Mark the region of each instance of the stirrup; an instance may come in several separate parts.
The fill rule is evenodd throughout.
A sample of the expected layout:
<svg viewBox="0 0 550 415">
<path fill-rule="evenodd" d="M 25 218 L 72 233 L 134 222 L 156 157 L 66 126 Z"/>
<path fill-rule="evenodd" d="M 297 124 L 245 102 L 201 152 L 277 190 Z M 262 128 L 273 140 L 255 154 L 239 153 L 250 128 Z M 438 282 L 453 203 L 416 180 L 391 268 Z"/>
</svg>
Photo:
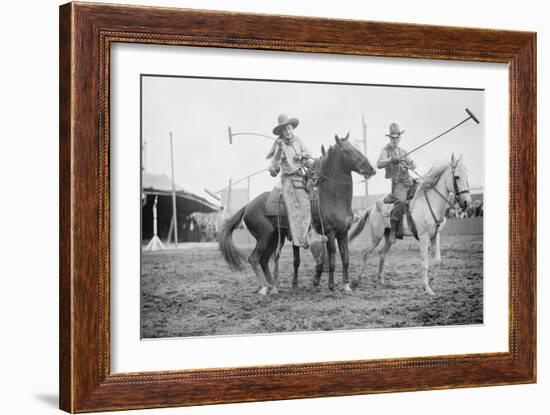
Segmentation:
<svg viewBox="0 0 550 415">
<path fill-rule="evenodd" d="M 310 228 L 306 236 L 306 241 L 308 242 L 310 246 L 315 244 L 324 243 L 328 241 L 328 238 L 324 235 L 322 235 L 316 232 L 314 228 Z"/>
</svg>

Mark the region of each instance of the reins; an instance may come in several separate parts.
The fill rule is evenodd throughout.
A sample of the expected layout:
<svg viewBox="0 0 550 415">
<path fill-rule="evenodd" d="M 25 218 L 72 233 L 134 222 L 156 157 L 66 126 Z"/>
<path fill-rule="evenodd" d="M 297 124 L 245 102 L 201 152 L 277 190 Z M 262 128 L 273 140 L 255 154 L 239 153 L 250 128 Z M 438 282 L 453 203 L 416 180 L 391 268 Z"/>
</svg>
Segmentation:
<svg viewBox="0 0 550 415">
<path fill-rule="evenodd" d="M 454 206 L 446 197 L 442 195 L 440 191 L 435 188 L 441 178 L 441 175 L 437 180 L 432 187 L 424 191 L 426 202 L 436 225 L 436 234 L 447 213 L 450 208 L 454 208 Z M 450 206 L 444 210 L 442 217 L 438 220 L 434 212 L 428 197 L 427 193 L 429 190 L 433 190 Z M 457 165 L 451 165 L 454 191 L 454 201 L 459 203 L 459 195 L 461 194 L 470 193 L 469 188 L 462 191 L 459 191 L 457 182 L 455 176 L 455 172 Z M 417 176 L 421 178 L 421 177 L 416 171 L 411 169 Z"/>
<path fill-rule="evenodd" d="M 317 171 L 314 171 L 314 175 L 318 175 L 323 178 L 334 183 L 338 184 L 353 185 L 353 181 L 351 180 L 347 182 L 339 181 L 331 178 Z"/>
<path fill-rule="evenodd" d="M 347 182 L 341 181 L 331 178 L 327 176 L 322 173 L 321 172 L 323 166 L 323 162 L 327 160 L 328 159 L 321 159 L 319 170 L 312 169 L 315 175 L 316 175 L 334 183 L 338 184 L 349 185 L 353 185 L 353 180 L 351 180 Z M 349 163 L 349 159 L 346 156 L 345 150 L 341 149 L 340 151 L 342 151 L 344 159 Z"/>
</svg>

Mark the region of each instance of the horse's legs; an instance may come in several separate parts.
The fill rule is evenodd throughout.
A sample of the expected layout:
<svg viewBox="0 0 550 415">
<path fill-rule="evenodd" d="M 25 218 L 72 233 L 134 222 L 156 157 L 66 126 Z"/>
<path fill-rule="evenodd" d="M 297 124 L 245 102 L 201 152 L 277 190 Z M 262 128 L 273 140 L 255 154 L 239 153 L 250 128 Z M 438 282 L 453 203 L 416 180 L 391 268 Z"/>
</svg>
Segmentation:
<svg viewBox="0 0 550 415">
<path fill-rule="evenodd" d="M 261 252 L 259 259 L 259 263 L 263 272 L 266 281 L 269 286 L 272 290 L 271 291 L 272 294 L 276 294 L 278 290 L 274 283 L 272 276 L 269 269 L 269 261 L 278 245 L 277 233 L 269 235 L 267 238 L 268 242 L 263 252 Z"/>
<path fill-rule="evenodd" d="M 324 266 L 324 259 L 325 255 L 324 254 L 326 247 L 325 242 L 320 244 L 312 245 L 310 248 L 316 261 L 315 271 L 313 279 L 313 284 L 315 288 L 319 285 Z M 319 250 L 318 255 L 315 255 L 315 250 L 317 246 Z"/>
<path fill-rule="evenodd" d="M 346 232 L 338 236 L 337 241 L 338 239 L 338 247 L 340 252 L 343 270 L 342 272 L 343 282 L 343 287 L 345 292 L 351 292 L 351 289 L 349 283 L 348 271 L 349 267 L 349 253 L 348 236 L 347 232 Z"/>
<path fill-rule="evenodd" d="M 281 250 L 284 245 L 285 241 L 285 236 L 281 235 L 280 241 L 277 247 L 274 258 L 274 271 L 273 276 L 274 282 L 274 286 L 277 287 L 279 282 L 279 264 L 280 254 Z"/>
<path fill-rule="evenodd" d="M 328 234 L 328 240 L 326 244 L 327 245 L 329 265 L 329 280 L 328 285 L 330 290 L 333 290 L 335 286 L 334 278 L 335 264 L 335 256 L 336 248 L 335 237 L 333 233 Z"/>
<path fill-rule="evenodd" d="M 298 272 L 301 260 L 300 259 L 300 247 L 298 246 L 293 245 L 293 249 L 294 261 L 293 265 L 294 267 L 294 272 L 293 276 L 292 285 L 293 289 L 296 289 L 298 286 Z"/>
<path fill-rule="evenodd" d="M 383 235 L 375 235 L 373 229 L 369 227 L 368 233 L 368 237 L 365 249 L 363 250 L 362 257 L 362 264 L 358 275 L 357 282 L 358 285 L 363 276 L 366 272 L 367 266 L 368 256 L 378 245 L 382 236 Z M 371 226 L 368 223 L 367 226 Z"/>
<path fill-rule="evenodd" d="M 267 247 L 269 242 L 269 236 L 262 236 L 257 242 L 255 248 L 249 256 L 248 261 L 251 265 L 257 279 L 259 285 L 259 289 L 258 293 L 262 295 L 267 295 L 268 291 L 268 284 L 265 278 L 260 269 L 260 257 Z"/>
<path fill-rule="evenodd" d="M 384 235 L 384 245 L 381 249 L 379 253 L 379 262 L 378 277 L 380 284 L 384 284 L 385 283 L 384 274 L 384 267 L 385 257 L 387 253 L 390 249 L 392 244 L 391 243 L 389 237 L 389 232 L 385 232 Z"/>
<path fill-rule="evenodd" d="M 429 268 L 429 254 L 430 238 L 428 234 L 423 234 L 420 238 L 420 249 L 421 253 L 422 263 L 423 283 L 425 292 L 430 295 L 434 295 L 434 293 L 430 287 L 428 278 Z"/>
<path fill-rule="evenodd" d="M 433 269 L 431 277 L 429 279 L 430 285 L 437 276 L 437 274 L 441 264 L 440 240 L 440 234 L 438 231 L 433 239 L 433 246 L 432 244 L 433 252 Z"/>
</svg>

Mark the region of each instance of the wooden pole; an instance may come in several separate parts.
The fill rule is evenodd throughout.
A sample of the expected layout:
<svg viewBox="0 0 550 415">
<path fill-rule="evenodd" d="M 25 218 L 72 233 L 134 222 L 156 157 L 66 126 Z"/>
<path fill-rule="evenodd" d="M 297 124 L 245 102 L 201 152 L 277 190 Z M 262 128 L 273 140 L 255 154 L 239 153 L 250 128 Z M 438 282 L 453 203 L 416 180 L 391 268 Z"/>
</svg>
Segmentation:
<svg viewBox="0 0 550 415">
<path fill-rule="evenodd" d="M 366 126 L 364 115 L 362 115 L 362 121 L 363 141 L 363 149 L 365 157 L 367 156 L 367 124 Z M 368 180 L 365 180 L 365 196 L 366 200 L 365 202 L 368 206 L 368 193 L 369 195 L 368 186 Z"/>
<path fill-rule="evenodd" d="M 232 184 L 232 180 L 230 177 L 227 191 L 227 197 L 226 199 L 227 211 L 229 215 L 231 212 L 230 204 L 231 202 L 231 194 L 232 188 L 231 190 Z"/>
<path fill-rule="evenodd" d="M 142 187 L 143 185 L 143 180 L 146 167 L 146 141 L 142 141 L 141 152 L 141 179 Z M 142 188 L 141 199 L 142 203 L 142 207 L 146 205 L 147 199 L 145 192 L 143 191 L 143 187 Z"/>
<path fill-rule="evenodd" d="M 142 145 L 142 171 L 144 172 L 146 169 L 147 158 L 146 157 L 146 151 L 147 143 L 145 140 Z"/>
<path fill-rule="evenodd" d="M 172 216 L 169 223 L 169 228 L 166 240 L 166 244 L 169 244 L 172 239 L 174 221 L 173 220 L 173 214 Z"/>
<path fill-rule="evenodd" d="M 172 195 L 173 215 L 174 237 L 174 241 L 176 249 L 178 246 L 178 237 L 177 216 L 176 193 L 174 174 L 174 168 L 173 147 L 173 143 L 172 132 L 170 132 L 170 137 L 171 159 L 171 163 L 172 185 Z"/>
<path fill-rule="evenodd" d="M 164 249 L 164 246 L 158 237 L 157 216 L 157 206 L 158 198 L 159 197 L 155 196 L 153 207 L 153 237 L 146 247 L 145 250 L 151 250 L 153 251 L 160 250 Z"/>
</svg>

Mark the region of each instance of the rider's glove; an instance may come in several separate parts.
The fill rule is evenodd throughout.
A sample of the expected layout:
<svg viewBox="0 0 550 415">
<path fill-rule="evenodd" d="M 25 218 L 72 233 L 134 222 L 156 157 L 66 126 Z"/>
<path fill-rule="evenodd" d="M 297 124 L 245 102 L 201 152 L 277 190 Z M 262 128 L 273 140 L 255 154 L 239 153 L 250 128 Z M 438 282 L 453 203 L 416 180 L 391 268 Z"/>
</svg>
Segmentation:
<svg viewBox="0 0 550 415">
<path fill-rule="evenodd" d="M 280 170 L 281 169 L 270 167 L 268 169 L 270 174 L 272 177 L 276 177 L 278 174 Z"/>
</svg>

